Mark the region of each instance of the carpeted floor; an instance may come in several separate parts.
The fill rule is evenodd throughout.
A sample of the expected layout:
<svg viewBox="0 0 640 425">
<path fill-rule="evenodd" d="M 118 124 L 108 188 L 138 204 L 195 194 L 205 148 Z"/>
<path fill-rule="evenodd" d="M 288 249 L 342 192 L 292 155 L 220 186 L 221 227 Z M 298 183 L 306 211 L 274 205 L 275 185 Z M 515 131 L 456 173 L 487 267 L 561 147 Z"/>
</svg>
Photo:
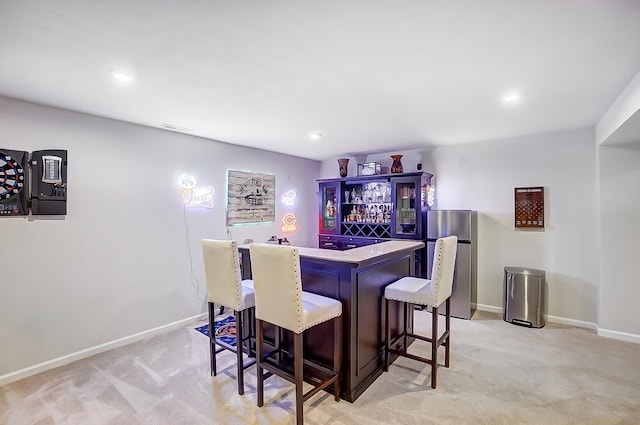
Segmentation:
<svg viewBox="0 0 640 425">
<path fill-rule="evenodd" d="M 305 423 L 309 425 L 327 424 L 376 424 L 567 425 L 640 425 L 640 345 L 598 337 L 593 331 L 548 323 L 543 329 L 528 329 L 505 323 L 498 314 L 478 312 L 471 321 L 452 319 L 452 367 L 439 369 L 437 391 L 429 388 L 429 366 L 401 358 L 354 403 L 335 402 L 330 394 L 320 393 L 305 403 Z M 276 377 L 269 378 L 266 383 L 264 408 L 256 408 L 255 367 L 245 371 L 246 395 L 237 395 L 234 354 L 226 351 L 219 356 L 220 373 L 214 378 L 209 376 L 208 337 L 189 326 L 28 378 L 0 388 L 0 424 L 14 425 L 95 424 L 105 425 L 294 424 L 294 386 Z M 416 312 L 416 329 L 426 332 L 428 312 Z M 427 350 L 426 345 L 416 343 L 411 349 L 424 354 Z"/>
</svg>

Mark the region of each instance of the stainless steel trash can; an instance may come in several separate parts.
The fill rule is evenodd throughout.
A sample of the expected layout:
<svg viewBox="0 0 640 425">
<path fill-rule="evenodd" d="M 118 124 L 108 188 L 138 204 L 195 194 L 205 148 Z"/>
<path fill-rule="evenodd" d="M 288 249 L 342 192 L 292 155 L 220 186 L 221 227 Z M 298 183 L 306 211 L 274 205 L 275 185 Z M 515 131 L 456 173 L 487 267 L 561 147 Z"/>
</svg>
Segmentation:
<svg viewBox="0 0 640 425">
<path fill-rule="evenodd" d="M 546 319 L 545 304 L 545 271 L 536 269 L 516 267 L 504 267 L 504 274 L 505 301 L 504 316 L 504 321 L 519 325 L 537 328 L 542 328 L 545 324 Z"/>
</svg>

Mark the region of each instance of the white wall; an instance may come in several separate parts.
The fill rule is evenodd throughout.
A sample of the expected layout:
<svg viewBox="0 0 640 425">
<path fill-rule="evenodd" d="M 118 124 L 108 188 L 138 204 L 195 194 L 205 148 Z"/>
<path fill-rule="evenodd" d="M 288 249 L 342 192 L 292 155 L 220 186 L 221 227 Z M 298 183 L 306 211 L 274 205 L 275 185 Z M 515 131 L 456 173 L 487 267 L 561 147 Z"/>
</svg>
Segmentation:
<svg viewBox="0 0 640 425">
<path fill-rule="evenodd" d="M 538 268 L 546 271 L 549 288 L 548 295 L 550 320 L 595 328 L 598 299 L 597 218 L 595 139 L 593 128 L 478 143 L 369 155 L 365 161 L 379 161 L 384 167 L 391 164 L 390 154 L 400 153 L 405 171 L 415 171 L 417 162 L 423 162 L 423 170 L 435 174 L 436 209 L 470 209 L 478 211 L 478 302 L 481 308 L 497 311 L 503 309 L 503 275 L 505 266 L 517 266 Z M 514 188 L 523 186 L 545 186 L 545 231 L 523 231 L 514 229 Z M 338 167 L 334 159 L 322 162 L 319 173 L 324 177 L 335 177 Z"/>
<path fill-rule="evenodd" d="M 599 335 L 640 342 L 640 310 L 637 305 L 640 294 L 640 280 L 638 273 L 638 265 L 640 261 L 640 250 L 637 243 L 640 238 L 640 196 L 637 195 L 640 178 L 640 71 L 621 93 L 598 124 L 596 130 L 598 149 L 598 176 L 600 200 L 599 204 L 600 220 L 600 261 L 601 279 L 599 297 Z"/>
<path fill-rule="evenodd" d="M 83 351 L 162 326 L 198 316 L 205 312 L 206 284 L 203 272 L 200 245 L 201 238 L 229 238 L 225 222 L 225 191 L 227 168 L 276 174 L 276 224 L 230 227 L 230 236 L 241 242 L 247 237 L 262 242 L 272 235 L 282 235 L 279 221 L 287 210 L 279 203 L 280 195 L 290 188 L 297 190 L 299 205 L 296 211 L 299 233 L 287 235 L 294 244 L 317 246 L 317 162 L 208 140 L 0 97 L 1 148 L 30 151 L 39 149 L 56 148 L 68 150 L 68 215 L 64 217 L 0 217 L 0 245 L 3 249 L 0 283 L 0 384 L 64 361 Z M 216 191 L 215 208 L 208 210 L 185 210 L 177 182 L 178 176 L 185 172 L 193 174 L 201 185 L 213 185 Z"/>
<path fill-rule="evenodd" d="M 640 263 L 640 197 L 637 192 L 640 179 L 640 146 L 630 150 L 625 146 L 601 146 L 599 150 L 601 248 L 602 252 L 600 263 L 601 273 L 599 315 L 599 334 L 640 342 L 640 309 L 637 304 L 640 299 L 640 275 L 637 268 Z"/>
<path fill-rule="evenodd" d="M 545 270 L 548 284 L 548 313 L 553 320 L 586 325 L 596 323 L 598 274 L 597 259 L 597 215 L 594 135 L 592 128 L 466 145 L 461 145 L 435 149 L 432 155 L 437 177 L 437 207 L 441 209 L 472 209 L 478 211 L 478 303 L 503 308 L 503 266 L 533 267 Z M 545 229 L 533 231 L 514 230 L 514 187 L 545 186 Z"/>
<path fill-rule="evenodd" d="M 640 70 L 632 79 L 625 89 L 623 90 L 598 123 L 596 127 L 596 142 L 598 145 L 614 138 L 614 133 L 618 132 L 623 125 L 640 110 Z"/>
</svg>

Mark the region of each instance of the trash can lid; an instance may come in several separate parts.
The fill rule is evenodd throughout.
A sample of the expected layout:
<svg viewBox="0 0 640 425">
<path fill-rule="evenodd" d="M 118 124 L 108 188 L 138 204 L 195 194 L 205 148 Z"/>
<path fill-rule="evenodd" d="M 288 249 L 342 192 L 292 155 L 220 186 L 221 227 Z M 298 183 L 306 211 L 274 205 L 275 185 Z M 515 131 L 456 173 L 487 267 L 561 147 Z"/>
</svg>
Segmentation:
<svg viewBox="0 0 640 425">
<path fill-rule="evenodd" d="M 513 267 L 509 266 L 504 268 L 505 272 L 511 274 L 519 274 L 536 276 L 540 276 L 544 277 L 545 275 L 545 271 L 540 269 L 529 268 L 517 267 Z"/>
</svg>

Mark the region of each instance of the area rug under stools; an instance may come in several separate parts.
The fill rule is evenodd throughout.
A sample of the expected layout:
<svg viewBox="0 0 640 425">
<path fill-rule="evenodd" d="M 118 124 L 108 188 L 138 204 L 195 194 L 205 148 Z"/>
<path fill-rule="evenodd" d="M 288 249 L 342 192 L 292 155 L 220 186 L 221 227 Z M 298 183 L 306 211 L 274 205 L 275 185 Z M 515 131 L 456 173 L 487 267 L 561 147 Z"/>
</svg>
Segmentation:
<svg viewBox="0 0 640 425">
<path fill-rule="evenodd" d="M 214 322 L 215 335 L 216 339 L 226 343 L 230 345 L 235 345 L 236 331 L 236 324 L 234 316 L 229 316 L 221 320 Z M 209 335 L 209 324 L 194 328 L 208 337 Z"/>
</svg>

